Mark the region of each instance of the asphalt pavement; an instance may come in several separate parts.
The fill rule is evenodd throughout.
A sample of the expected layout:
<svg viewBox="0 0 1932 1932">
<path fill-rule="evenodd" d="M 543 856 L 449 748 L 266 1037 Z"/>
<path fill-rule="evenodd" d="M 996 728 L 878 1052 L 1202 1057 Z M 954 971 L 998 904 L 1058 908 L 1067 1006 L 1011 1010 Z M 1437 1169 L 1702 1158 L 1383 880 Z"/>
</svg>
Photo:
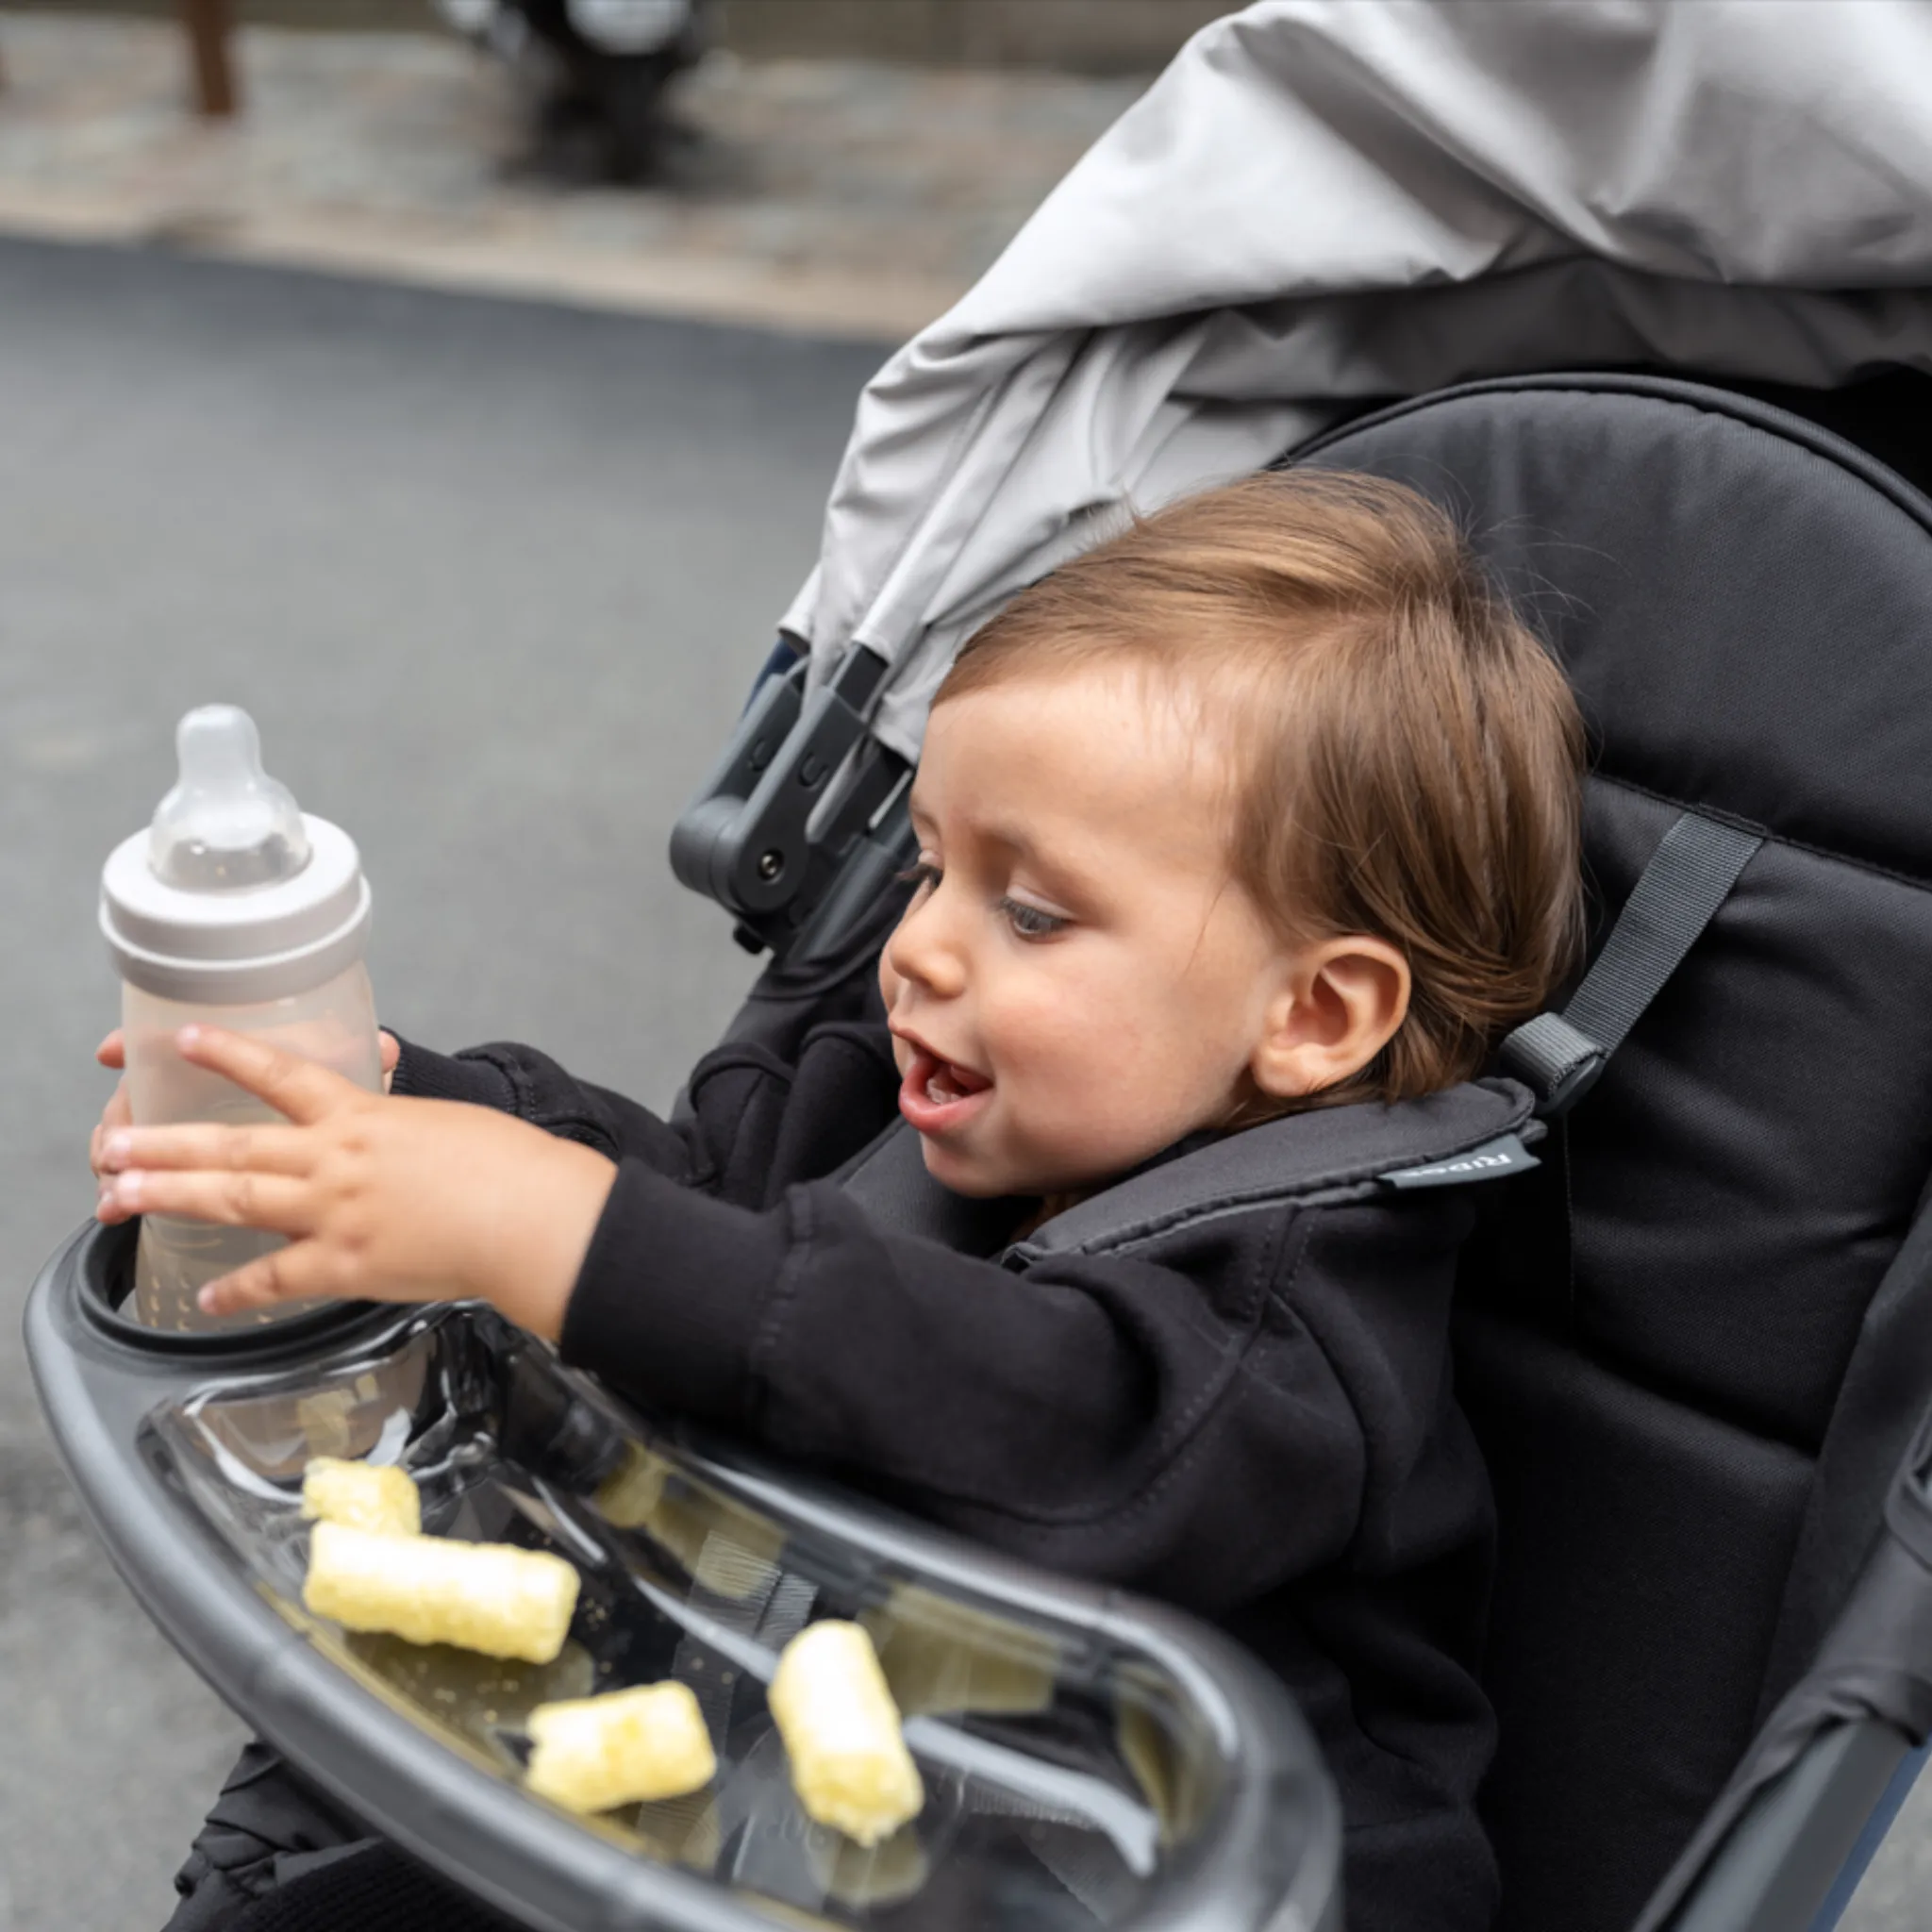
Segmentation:
<svg viewBox="0 0 1932 1932">
<path fill-rule="evenodd" d="M 371 967 L 385 1023 L 443 1048 L 501 1037 L 538 1041 L 574 1068 L 659 1105 L 722 1026 L 754 971 L 718 910 L 675 884 L 663 855 L 672 820 L 722 742 L 785 604 L 814 558 L 821 504 L 875 348 L 111 251 L 0 242 L 0 1003 L 13 1032 L 0 1109 L 0 1932 L 154 1932 L 172 1907 L 170 1879 L 242 1734 L 137 1609 L 92 1542 L 42 1434 L 19 1341 L 20 1307 L 39 1264 L 92 1206 L 84 1137 L 110 1084 L 90 1060 L 119 997 L 94 921 L 100 864 L 171 784 L 173 722 L 197 702 L 236 701 L 257 717 L 271 771 L 358 839 L 376 898 Z"/>
</svg>

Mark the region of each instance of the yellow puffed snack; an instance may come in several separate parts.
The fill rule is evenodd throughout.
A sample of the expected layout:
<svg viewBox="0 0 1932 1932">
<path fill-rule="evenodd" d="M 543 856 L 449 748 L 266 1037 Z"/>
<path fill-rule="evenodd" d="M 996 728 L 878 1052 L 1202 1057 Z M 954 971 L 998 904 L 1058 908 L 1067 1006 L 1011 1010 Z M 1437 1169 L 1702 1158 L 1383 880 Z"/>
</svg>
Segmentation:
<svg viewBox="0 0 1932 1932">
<path fill-rule="evenodd" d="M 628 1804 L 677 1797 L 699 1790 L 715 1775 L 716 1758 L 698 1702 L 686 1683 L 669 1681 L 604 1695 L 541 1705 L 531 1712 L 526 1726 L 534 1745 L 525 1783 L 531 1791 L 578 1812 L 595 1812 Z"/>
<path fill-rule="evenodd" d="M 445 1642 L 497 1657 L 547 1664 L 560 1653 L 574 1612 L 580 1582 L 575 1569 L 558 1556 L 507 1546 L 415 1536 L 380 1535 L 324 1520 L 315 1526 L 304 1595 L 306 1608 L 353 1630 L 388 1632 L 417 1643 Z"/>
<path fill-rule="evenodd" d="M 379 1534 L 415 1535 L 421 1532 L 421 1495 L 408 1472 L 397 1466 L 380 1466 L 317 1456 L 306 1466 L 302 1492 L 302 1512 L 305 1518 L 317 1519 Z"/>
<path fill-rule="evenodd" d="M 902 1736 L 900 1719 L 868 1633 L 854 1622 L 824 1621 L 808 1626 L 785 1647 L 768 1690 L 768 1703 L 788 1752 L 793 1787 L 808 1816 L 868 1846 L 875 1844 L 919 1813 L 924 1800 L 921 1779 Z"/>
</svg>

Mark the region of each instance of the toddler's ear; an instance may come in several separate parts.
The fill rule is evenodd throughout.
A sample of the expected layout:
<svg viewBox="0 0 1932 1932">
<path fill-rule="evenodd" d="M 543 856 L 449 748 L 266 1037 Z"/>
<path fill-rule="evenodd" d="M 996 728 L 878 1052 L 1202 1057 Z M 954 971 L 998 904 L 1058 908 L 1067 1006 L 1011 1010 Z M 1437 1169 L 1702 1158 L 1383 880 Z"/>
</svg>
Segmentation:
<svg viewBox="0 0 1932 1932">
<path fill-rule="evenodd" d="M 1280 1098 L 1298 1097 L 1340 1083 L 1370 1064 L 1406 1018 L 1410 993 L 1408 963 L 1395 947 L 1369 936 L 1350 935 L 1301 948 L 1284 959 L 1281 982 L 1268 1003 L 1262 1034 L 1250 1061 L 1250 1074 L 1262 1092 Z"/>
</svg>

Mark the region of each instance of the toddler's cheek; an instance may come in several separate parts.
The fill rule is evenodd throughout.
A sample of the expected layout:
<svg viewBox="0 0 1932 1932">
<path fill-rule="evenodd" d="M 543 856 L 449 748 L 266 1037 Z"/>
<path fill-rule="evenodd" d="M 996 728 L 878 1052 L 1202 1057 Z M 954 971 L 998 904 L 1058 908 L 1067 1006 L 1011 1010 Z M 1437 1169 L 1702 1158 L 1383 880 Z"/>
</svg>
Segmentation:
<svg viewBox="0 0 1932 1932">
<path fill-rule="evenodd" d="M 902 983 L 900 977 L 890 964 L 888 952 L 882 953 L 879 960 L 878 980 L 881 997 L 887 1012 L 891 1013 L 896 1003 L 897 994 Z M 894 1041 L 895 1056 L 902 1050 L 902 1043 Z"/>
</svg>

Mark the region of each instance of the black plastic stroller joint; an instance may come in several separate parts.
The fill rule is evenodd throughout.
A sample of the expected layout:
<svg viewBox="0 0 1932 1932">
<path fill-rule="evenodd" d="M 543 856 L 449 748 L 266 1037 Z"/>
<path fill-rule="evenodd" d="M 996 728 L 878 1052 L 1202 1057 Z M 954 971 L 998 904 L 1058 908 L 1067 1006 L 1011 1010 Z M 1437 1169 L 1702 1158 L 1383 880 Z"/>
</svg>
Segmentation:
<svg viewBox="0 0 1932 1932">
<path fill-rule="evenodd" d="M 868 733 L 865 715 L 890 667 L 871 649 L 854 644 L 830 680 L 808 693 L 808 660 L 761 683 L 712 773 L 674 827 L 669 856 L 679 882 L 716 900 L 737 918 L 736 937 L 748 950 L 806 957 L 829 944 L 845 924 L 845 911 L 863 912 L 908 858 L 902 794 L 911 767 Z"/>
</svg>

